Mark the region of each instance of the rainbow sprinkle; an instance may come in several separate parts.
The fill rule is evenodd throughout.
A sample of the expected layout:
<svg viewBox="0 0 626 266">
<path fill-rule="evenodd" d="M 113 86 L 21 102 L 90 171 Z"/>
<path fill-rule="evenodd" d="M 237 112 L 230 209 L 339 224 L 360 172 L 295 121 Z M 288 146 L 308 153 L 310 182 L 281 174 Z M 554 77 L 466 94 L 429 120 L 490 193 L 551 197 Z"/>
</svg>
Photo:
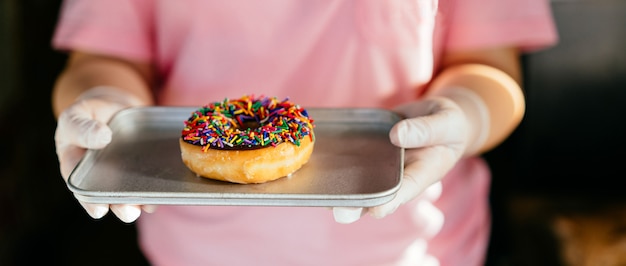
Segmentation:
<svg viewBox="0 0 626 266">
<path fill-rule="evenodd" d="M 303 138 L 309 136 L 313 141 L 314 137 L 312 131 L 314 121 L 309 118 L 307 111 L 298 105 L 292 103 L 287 99 L 279 101 L 274 97 L 260 97 L 256 98 L 252 95 L 246 95 L 241 98 L 230 100 L 226 98 L 221 102 L 215 102 L 204 106 L 192 113 L 188 120 L 184 122 L 185 126 L 182 132 L 182 137 L 185 142 L 195 145 L 202 146 L 204 151 L 210 148 L 221 149 L 253 149 L 274 146 L 284 142 L 290 142 L 298 146 Z"/>
</svg>

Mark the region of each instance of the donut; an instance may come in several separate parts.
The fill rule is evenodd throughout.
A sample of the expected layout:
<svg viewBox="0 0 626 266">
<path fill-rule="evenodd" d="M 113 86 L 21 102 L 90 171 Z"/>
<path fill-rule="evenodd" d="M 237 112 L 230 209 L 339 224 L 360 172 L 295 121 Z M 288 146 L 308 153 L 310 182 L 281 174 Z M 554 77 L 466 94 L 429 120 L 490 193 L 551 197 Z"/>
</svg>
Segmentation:
<svg viewBox="0 0 626 266">
<path fill-rule="evenodd" d="M 179 140 L 182 160 L 185 165 L 198 176 L 217 180 L 243 184 L 262 183 L 289 176 L 307 163 L 312 153 L 315 141 L 313 128 L 314 122 L 305 109 L 287 99 L 281 101 L 274 97 L 246 95 L 238 99 L 226 99 L 208 104 L 194 111 L 186 121 Z"/>
</svg>

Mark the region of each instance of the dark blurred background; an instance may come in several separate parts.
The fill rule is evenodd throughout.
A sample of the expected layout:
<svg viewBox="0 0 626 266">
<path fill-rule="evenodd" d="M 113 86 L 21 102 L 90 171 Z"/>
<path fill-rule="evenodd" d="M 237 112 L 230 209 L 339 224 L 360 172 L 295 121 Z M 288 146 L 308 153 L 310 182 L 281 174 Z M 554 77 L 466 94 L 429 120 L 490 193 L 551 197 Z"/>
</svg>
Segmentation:
<svg viewBox="0 0 626 266">
<path fill-rule="evenodd" d="M 60 6 L 61 0 L 0 0 L 0 265 L 138 265 L 147 264 L 138 249 L 134 226 L 120 222 L 110 215 L 101 220 L 93 220 L 82 210 L 66 187 L 59 173 L 53 138 L 56 125 L 51 109 L 51 91 L 56 77 L 63 67 L 66 56 L 51 50 L 50 42 Z"/>
<path fill-rule="evenodd" d="M 588 213 L 604 207 L 624 204 L 623 168 L 626 150 L 626 51 L 626 0 L 554 0 L 552 4 L 561 40 L 558 46 L 523 57 L 528 108 L 524 122 L 504 144 L 486 155 L 494 174 L 491 198 L 493 209 L 493 231 L 487 264 L 500 266 L 519 265 L 558 265 L 557 244 L 550 226 L 553 216 L 572 213 Z M 68 191 L 59 174 L 53 139 L 55 123 L 50 104 L 51 88 L 66 59 L 65 55 L 52 51 L 50 43 L 61 0 L 0 0 L 0 265 L 147 265 L 137 246 L 135 226 L 121 223 L 110 214 L 101 220 L 93 220 L 82 210 Z"/>
</svg>

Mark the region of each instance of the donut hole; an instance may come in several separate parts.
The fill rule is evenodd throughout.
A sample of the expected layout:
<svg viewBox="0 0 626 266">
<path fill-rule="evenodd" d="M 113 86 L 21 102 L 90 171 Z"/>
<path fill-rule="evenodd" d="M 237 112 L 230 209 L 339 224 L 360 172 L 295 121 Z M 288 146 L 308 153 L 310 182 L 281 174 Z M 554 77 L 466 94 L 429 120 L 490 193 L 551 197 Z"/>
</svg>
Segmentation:
<svg viewBox="0 0 626 266">
<path fill-rule="evenodd" d="M 239 124 L 240 128 L 245 130 L 246 129 L 255 130 L 261 127 L 262 125 L 258 121 L 254 120 L 241 120 L 243 121 Z"/>
</svg>

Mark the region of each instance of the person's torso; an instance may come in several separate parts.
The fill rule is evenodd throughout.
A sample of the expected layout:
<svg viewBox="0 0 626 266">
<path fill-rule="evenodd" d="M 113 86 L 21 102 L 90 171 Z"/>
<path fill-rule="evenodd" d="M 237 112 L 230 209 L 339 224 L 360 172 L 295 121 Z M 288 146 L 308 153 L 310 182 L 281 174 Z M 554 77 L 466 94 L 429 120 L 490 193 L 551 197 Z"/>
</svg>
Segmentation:
<svg viewBox="0 0 626 266">
<path fill-rule="evenodd" d="M 164 79 L 158 98 L 159 103 L 167 105 L 198 105 L 227 97 L 232 98 L 252 93 L 291 99 L 303 106 L 328 107 L 334 106 L 351 107 L 389 107 L 415 98 L 419 87 L 430 80 L 433 67 L 433 31 L 437 10 L 435 1 L 259 1 L 208 1 L 196 0 L 180 4 L 176 1 L 159 1 L 155 7 L 156 62 L 159 72 Z"/>
<path fill-rule="evenodd" d="M 385 1 L 369 0 L 347 1 L 207 1 L 197 0 L 182 5 L 174 1 L 159 1 L 155 8 L 156 63 L 163 80 L 158 96 L 158 104 L 196 106 L 249 94 L 286 97 L 305 107 L 390 107 L 418 98 L 419 88 L 430 80 L 436 60 L 437 40 L 433 31 L 437 12 L 436 1 Z M 425 217 L 420 217 L 413 201 L 399 208 L 397 212 L 383 219 L 375 219 L 367 216 L 349 226 L 334 222 L 331 210 L 326 208 L 202 206 L 162 206 L 156 213 L 142 215 L 139 221 L 141 242 L 144 250 L 156 265 L 248 265 L 253 261 L 258 265 L 401 265 L 418 263 L 426 250 L 419 240 Z M 474 170 L 462 173 L 479 178 L 469 178 L 464 192 L 444 187 L 443 202 L 455 202 L 455 195 L 478 193 L 488 184 L 485 168 L 479 161 L 468 161 L 462 165 L 472 165 Z M 466 201 L 482 218 L 486 211 L 480 195 L 473 201 Z M 486 221 L 478 220 L 462 225 L 467 228 L 474 228 Z M 463 174 L 457 173 L 451 179 L 458 179 Z M 455 208 L 452 204 L 444 212 Z"/>
</svg>

